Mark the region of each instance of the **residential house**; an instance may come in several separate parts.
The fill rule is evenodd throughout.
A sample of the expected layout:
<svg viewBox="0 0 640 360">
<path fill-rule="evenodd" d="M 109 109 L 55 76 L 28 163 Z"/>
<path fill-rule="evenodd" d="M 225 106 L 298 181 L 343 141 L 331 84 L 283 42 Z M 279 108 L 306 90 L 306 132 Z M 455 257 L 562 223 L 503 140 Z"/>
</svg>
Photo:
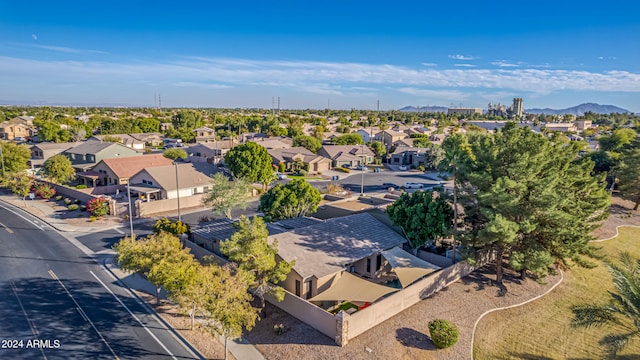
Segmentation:
<svg viewBox="0 0 640 360">
<path fill-rule="evenodd" d="M 429 141 L 430 141 L 434 144 L 441 145 L 446 137 L 448 136 L 445 134 L 433 134 L 429 136 Z"/>
<path fill-rule="evenodd" d="M 415 139 L 416 138 L 404 138 L 406 139 L 401 139 L 396 141 L 392 143 L 392 146 L 397 147 L 395 148 L 402 147 L 413 147 Z"/>
<path fill-rule="evenodd" d="M 126 184 L 130 177 L 138 173 L 143 169 L 159 166 L 167 166 L 172 165 L 173 161 L 165 157 L 161 154 L 150 154 L 142 156 L 134 157 L 108 158 L 102 160 L 90 170 L 94 173 L 99 173 L 99 178 L 95 181 L 89 177 L 83 182 L 90 186 L 98 186 Z"/>
<path fill-rule="evenodd" d="M 211 185 L 211 179 L 209 174 L 199 171 L 195 164 L 187 163 L 179 163 L 176 165 L 157 166 L 143 169 L 134 175 L 129 180 L 130 186 L 133 191 L 138 194 L 145 195 L 147 200 L 152 199 L 168 199 L 183 198 L 198 194 L 202 194 L 208 191 Z"/>
<path fill-rule="evenodd" d="M 97 141 L 104 141 L 105 138 L 110 141 L 118 139 L 118 143 L 130 148 L 137 150 L 144 150 L 145 146 L 145 142 L 137 139 L 137 138 L 132 136 L 128 134 L 110 134 L 108 135 L 95 135 L 88 139 L 90 140 Z"/>
<path fill-rule="evenodd" d="M 371 149 L 364 145 L 323 145 L 318 152 L 318 155 L 326 157 L 333 161 L 333 167 L 354 167 L 361 164 L 366 165 L 372 163 L 375 155 Z"/>
<path fill-rule="evenodd" d="M 168 131 L 168 130 L 173 128 L 173 124 L 170 122 L 162 122 L 160 125 L 160 131 L 164 132 Z"/>
<path fill-rule="evenodd" d="M 576 122 L 575 120 L 575 125 L 578 131 L 583 131 L 586 129 L 592 128 L 592 121 L 590 120 L 577 120 Z"/>
<path fill-rule="evenodd" d="M 196 133 L 195 138 L 195 142 L 198 143 L 207 143 L 216 141 L 216 137 L 215 130 L 205 126 L 203 126 L 192 130 Z"/>
<path fill-rule="evenodd" d="M 160 146 L 164 144 L 164 138 L 165 138 L 163 134 L 158 132 L 152 132 L 150 133 L 140 133 L 130 134 L 131 136 L 139 141 L 144 142 L 145 146 L 152 147 L 156 147 Z"/>
<path fill-rule="evenodd" d="M 406 133 L 392 130 L 384 130 L 377 133 L 374 137 L 374 141 L 378 141 L 383 143 L 387 147 L 391 147 L 394 142 L 408 137 Z"/>
<path fill-rule="evenodd" d="M 142 156 L 142 153 L 118 143 L 95 141 L 97 140 L 88 140 L 68 149 L 63 152 L 70 160 L 76 171 L 83 172 L 87 171 L 90 169 L 103 159 L 108 158 L 138 156 Z M 97 178 L 97 174 L 93 174 L 94 178 Z"/>
<path fill-rule="evenodd" d="M 267 152 L 272 156 L 272 164 L 277 167 L 282 163 L 284 163 L 286 168 L 290 169 L 293 163 L 297 160 L 303 161 L 301 163 L 308 165 L 309 173 L 316 173 L 331 169 L 332 160 L 326 157 L 319 155 L 313 153 L 307 149 L 302 147 L 291 147 L 293 148 L 281 149 L 267 149 Z"/>
<path fill-rule="evenodd" d="M 250 139 L 249 141 L 253 141 L 267 149 L 280 149 L 291 148 L 293 145 L 293 140 L 290 138 L 282 136 L 283 137 L 268 137 L 260 138 L 258 137 Z"/>
<path fill-rule="evenodd" d="M 391 154 L 390 163 L 392 165 L 407 165 L 416 167 L 423 166 L 429 166 L 429 162 L 427 158 L 429 153 L 429 149 L 425 148 L 405 147 L 399 147 Z"/>
<path fill-rule="evenodd" d="M 372 139 L 371 133 L 369 130 L 365 129 L 360 129 L 355 132 L 358 134 L 362 137 L 364 143 L 367 144 L 371 142 L 371 137 Z"/>
<path fill-rule="evenodd" d="M 187 161 L 192 162 L 201 162 L 218 163 L 222 162 L 225 154 L 231 150 L 233 144 L 231 140 L 217 140 L 217 141 L 205 143 L 197 143 L 188 147 L 184 148 L 188 155 Z"/>
<path fill-rule="evenodd" d="M 18 140 L 33 136 L 37 132 L 33 126 L 33 117 L 29 116 L 20 116 L 1 123 L 0 124 L 0 139 L 9 140 Z"/>
<path fill-rule="evenodd" d="M 546 123 L 542 126 L 545 128 L 549 131 L 571 132 L 576 132 L 578 129 L 576 125 L 572 123 Z"/>
<path fill-rule="evenodd" d="M 330 219 L 317 223 L 295 228 L 287 232 L 268 236 L 269 243 L 278 240 L 278 256 L 286 261 L 296 261 L 293 269 L 281 286 L 295 295 L 309 299 L 329 288 L 335 276 L 345 272 L 353 273 L 366 278 L 377 278 L 385 264 L 381 252 L 401 245 L 407 242 L 405 238 L 367 213 L 362 213 L 343 217 Z"/>
<path fill-rule="evenodd" d="M 32 169 L 37 170 L 42 167 L 43 163 L 48 159 L 53 156 L 61 153 L 77 145 L 77 143 L 38 143 L 30 147 L 31 153 L 31 158 L 28 163 Z"/>
</svg>

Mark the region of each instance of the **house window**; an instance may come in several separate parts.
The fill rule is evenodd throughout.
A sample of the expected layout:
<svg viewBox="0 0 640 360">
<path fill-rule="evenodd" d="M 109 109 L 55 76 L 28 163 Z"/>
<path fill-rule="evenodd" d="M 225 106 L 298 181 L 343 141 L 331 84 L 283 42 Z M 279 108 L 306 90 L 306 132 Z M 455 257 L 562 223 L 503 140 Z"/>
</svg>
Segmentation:
<svg viewBox="0 0 640 360">
<path fill-rule="evenodd" d="M 147 180 L 145 179 L 143 179 L 142 182 L 143 184 L 147 184 Z"/>
<path fill-rule="evenodd" d="M 369 273 L 371 272 L 371 259 L 369 258 L 367 258 L 366 263 L 366 272 Z"/>
<path fill-rule="evenodd" d="M 380 254 L 377 255 L 376 264 L 376 271 L 380 270 L 380 269 L 382 265 L 382 255 Z"/>
<path fill-rule="evenodd" d="M 297 296 L 301 296 L 301 282 L 299 280 L 295 280 L 295 295 Z"/>
<path fill-rule="evenodd" d="M 395 157 L 394 160 L 395 163 L 399 163 L 399 158 L 397 157 Z"/>
<path fill-rule="evenodd" d="M 197 188 L 193 188 L 192 190 L 192 194 L 197 194 L 198 193 Z"/>
<path fill-rule="evenodd" d="M 309 300 L 312 296 L 312 280 L 308 279 L 310 280 L 306 280 L 304 284 L 305 288 L 305 299 Z"/>
</svg>

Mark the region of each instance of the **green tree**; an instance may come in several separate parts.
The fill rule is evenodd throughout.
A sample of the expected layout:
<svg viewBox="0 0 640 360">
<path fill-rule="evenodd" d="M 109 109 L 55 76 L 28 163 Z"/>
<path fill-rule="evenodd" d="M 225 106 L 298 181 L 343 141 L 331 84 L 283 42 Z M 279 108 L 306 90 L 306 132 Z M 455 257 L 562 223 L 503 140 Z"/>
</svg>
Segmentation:
<svg viewBox="0 0 640 360">
<path fill-rule="evenodd" d="M 370 146 L 373 151 L 378 158 L 382 159 L 386 156 L 387 152 L 387 150 L 382 142 L 378 141 L 374 141 L 370 143 Z"/>
<path fill-rule="evenodd" d="M 202 113 L 198 112 L 194 110 L 186 109 L 188 110 L 180 110 L 176 115 L 172 117 L 172 123 L 175 129 L 184 128 L 188 129 L 190 131 L 203 125 L 203 120 Z"/>
<path fill-rule="evenodd" d="M 491 135 L 481 135 L 473 138 L 472 147 L 475 160 L 471 169 L 461 173 L 461 183 L 465 183 L 465 213 L 469 232 L 463 239 L 467 245 L 477 248 L 492 249 L 496 254 L 496 280 L 501 285 L 503 261 L 507 261 L 509 266 L 525 276 L 528 271 L 540 277 L 545 275 L 553 264 L 568 266 L 567 259 L 582 266 L 592 266 L 581 255 L 593 256 L 593 249 L 589 244 L 591 233 L 607 215 L 610 198 L 603 185 L 603 176 L 592 177 L 593 162 L 587 158 L 578 158 L 578 146 L 574 143 L 568 144 L 554 143 L 544 136 L 533 132 L 528 128 L 519 128 L 511 121 L 503 130 Z"/>
<path fill-rule="evenodd" d="M 293 139 L 293 146 L 299 146 L 303 147 L 312 152 L 315 153 L 322 147 L 322 142 L 318 138 L 311 136 L 303 135 L 299 135 Z"/>
<path fill-rule="evenodd" d="M 356 133 L 351 133 L 353 134 L 348 134 L 342 135 L 333 139 L 333 143 L 336 145 L 355 145 L 362 144 L 364 143 L 361 135 Z"/>
<path fill-rule="evenodd" d="M 451 172 L 453 179 L 453 210 L 454 214 L 453 223 L 453 261 L 456 261 L 457 240 L 456 236 L 458 227 L 458 178 L 461 171 L 464 171 L 474 158 L 471 148 L 465 136 L 459 133 L 455 133 L 447 137 L 442 144 L 443 154 L 443 159 L 438 166 L 440 171 Z"/>
<path fill-rule="evenodd" d="M 169 148 L 164 151 L 163 154 L 164 157 L 175 161 L 175 160 L 180 159 L 184 159 L 188 157 L 188 155 L 185 150 L 177 148 Z"/>
<path fill-rule="evenodd" d="M 58 154 L 51 157 L 45 161 L 42 167 L 44 175 L 50 180 L 55 183 L 59 184 L 63 184 L 68 182 L 74 179 L 75 175 L 75 171 L 73 167 L 69 158 L 62 154 Z"/>
<path fill-rule="evenodd" d="M 632 210 L 638 210 L 640 203 L 640 148 L 631 148 L 622 153 L 620 164 L 618 166 L 615 171 L 617 175 L 619 183 L 618 189 L 622 198 L 633 201 L 635 204 Z"/>
<path fill-rule="evenodd" d="M 321 195 L 318 189 L 312 187 L 309 183 L 302 179 L 295 179 L 284 185 L 278 184 L 263 194 L 260 199 L 259 211 L 261 211 L 272 220 L 278 220 L 304 216 L 308 214 L 316 211 L 321 199 Z"/>
<path fill-rule="evenodd" d="M 637 133 L 633 129 L 629 128 L 625 128 L 623 129 L 618 129 L 613 131 L 611 135 L 604 135 L 598 138 L 600 146 L 603 151 L 613 151 L 617 152 L 621 151 L 624 146 L 628 144 L 637 137 Z"/>
<path fill-rule="evenodd" d="M 413 144 L 414 147 L 425 148 L 429 148 L 432 144 L 429 140 L 428 138 L 415 138 Z"/>
<path fill-rule="evenodd" d="M 15 173 L 10 183 L 10 188 L 13 193 L 21 197 L 24 203 L 26 208 L 26 203 L 25 198 L 30 194 L 33 181 L 31 177 L 27 176 L 24 172 Z"/>
<path fill-rule="evenodd" d="M 169 220 L 169 219 L 165 217 L 158 220 L 154 223 L 153 227 L 153 231 L 157 234 L 164 231 L 165 232 L 172 234 L 176 236 L 180 236 L 182 234 L 189 233 L 190 231 L 189 225 L 180 221 L 173 222 Z"/>
<path fill-rule="evenodd" d="M 394 224 L 402 229 L 412 248 L 417 251 L 420 247 L 424 245 L 451 234 L 453 211 L 451 207 L 441 195 L 441 193 L 430 191 L 417 191 L 412 194 L 407 193 L 403 193 L 398 200 L 387 208 L 387 213 Z"/>
<path fill-rule="evenodd" d="M 0 156 L 4 164 L 4 169 L 5 173 L 16 173 L 28 169 L 28 162 L 31 157 L 31 153 L 28 147 L 23 144 L 17 145 L 13 143 L 5 142 L 0 142 Z"/>
<path fill-rule="evenodd" d="M 614 334 L 610 334 L 601 339 L 600 344 L 606 347 L 607 355 L 613 357 L 633 340 L 640 340 L 640 261 L 632 258 L 629 253 L 622 253 L 619 258 L 620 266 L 609 262 L 606 266 L 612 274 L 616 292 L 610 292 L 611 299 L 608 304 L 600 305 L 589 304 L 574 306 L 572 310 L 574 315 L 571 326 L 591 328 L 607 325 L 614 325 L 621 332 Z"/>
<path fill-rule="evenodd" d="M 263 184 L 263 189 L 266 190 L 267 184 L 273 180 L 275 175 L 272 165 L 272 158 L 264 147 L 254 142 L 248 142 L 231 149 L 225 156 L 225 163 L 235 177 L 242 178 L 251 182 L 258 182 Z"/>
<path fill-rule="evenodd" d="M 251 185 L 245 180 L 241 178 L 236 178 L 230 181 L 223 173 L 219 172 L 212 177 L 210 190 L 203 197 L 202 202 L 206 205 L 210 207 L 213 213 L 222 214 L 229 219 L 231 219 L 231 211 L 234 209 L 245 209 L 251 192 Z"/>
<path fill-rule="evenodd" d="M 279 302 L 284 299 L 285 292 L 280 286 L 274 285 L 285 280 L 295 262 L 277 261 L 275 256 L 278 252 L 278 243 L 276 239 L 269 245 L 267 228 L 262 218 L 255 216 L 252 221 L 242 215 L 237 223 L 238 229 L 228 240 L 221 242 L 221 252 L 231 260 L 237 263 L 240 269 L 248 274 L 248 281 L 253 292 L 260 300 L 260 310 L 265 308 L 265 294 L 272 294 Z"/>
</svg>

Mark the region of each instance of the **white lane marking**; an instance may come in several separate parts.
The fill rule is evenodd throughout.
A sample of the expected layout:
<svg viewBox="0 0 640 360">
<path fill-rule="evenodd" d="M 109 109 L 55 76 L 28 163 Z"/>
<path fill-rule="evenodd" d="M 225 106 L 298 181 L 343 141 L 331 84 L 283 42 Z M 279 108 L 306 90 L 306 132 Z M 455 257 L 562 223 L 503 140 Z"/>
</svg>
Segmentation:
<svg viewBox="0 0 640 360">
<path fill-rule="evenodd" d="M 18 295 L 17 290 L 15 283 L 11 279 L 10 284 L 13 292 L 25 317 L 26 318 L 31 330 L 33 335 L 37 338 L 39 337 L 39 334 L 35 325 L 26 312 L 26 311 L 21 300 Z M 47 358 L 42 347 L 40 350 L 44 359 L 46 360 Z"/>
<path fill-rule="evenodd" d="M 112 229 L 120 234 L 125 234 L 124 232 L 117 228 L 114 228 Z"/>
<path fill-rule="evenodd" d="M 2 223 L 0 221 L 0 226 L 4 228 L 8 233 L 13 234 L 14 232 L 8 227 Z"/>
<path fill-rule="evenodd" d="M 43 231 L 45 230 L 35 222 L 29 219 L 17 212 L 7 207 L 0 204 L 0 207 L 18 216 L 27 221 L 39 229 Z"/>
<path fill-rule="evenodd" d="M 65 291 L 75 304 L 78 311 L 83 317 L 86 321 L 87 320 L 94 330 L 99 336 L 113 355 L 115 359 L 119 359 L 119 358 L 103 336 L 86 314 L 81 307 L 73 297 L 66 287 L 52 270 L 48 270 L 50 276 L 60 284 Z"/>
<path fill-rule="evenodd" d="M 146 330 L 149 334 L 166 352 L 168 354 L 173 358 L 171 359 L 178 360 L 169 350 L 139 319 L 120 299 L 113 291 L 109 288 L 91 271 L 90 272 L 99 283 L 110 293 L 139 324 Z"/>
</svg>

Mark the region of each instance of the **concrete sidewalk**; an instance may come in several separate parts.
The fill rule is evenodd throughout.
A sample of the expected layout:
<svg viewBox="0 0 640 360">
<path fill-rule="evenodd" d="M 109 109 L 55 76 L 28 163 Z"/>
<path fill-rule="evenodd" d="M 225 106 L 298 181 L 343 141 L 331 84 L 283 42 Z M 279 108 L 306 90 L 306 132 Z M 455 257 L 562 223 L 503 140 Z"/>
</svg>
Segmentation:
<svg viewBox="0 0 640 360">
<path fill-rule="evenodd" d="M 105 225 L 96 224 L 89 227 L 81 227 L 68 224 L 64 219 L 60 219 L 52 207 L 37 200 L 26 200 L 26 208 L 22 199 L 0 190 L 0 203 L 4 203 L 24 211 L 60 232 L 69 233 L 98 232 L 124 226 L 129 224 L 117 224 L 113 223 Z M 100 264 L 104 265 L 117 281 L 130 290 L 134 289 L 155 295 L 157 289 L 144 278 L 138 274 L 128 274 L 124 272 L 113 263 L 114 250 L 107 250 L 95 253 L 74 238 L 64 236 L 85 253 L 93 258 Z M 251 344 L 243 338 L 228 342 L 228 350 L 238 360 L 250 359 L 263 360 L 263 355 Z M 131 291 L 134 296 L 149 310 L 159 318 L 166 326 L 170 327 L 155 310 Z M 183 338 L 179 334 L 176 330 L 171 330 L 182 339 L 195 353 L 204 358 L 197 350 Z M 135 220 L 133 224 L 153 221 L 153 219 Z M 219 342 L 224 345 L 224 339 L 218 335 Z M 162 292 L 160 297 L 165 298 Z"/>
</svg>

